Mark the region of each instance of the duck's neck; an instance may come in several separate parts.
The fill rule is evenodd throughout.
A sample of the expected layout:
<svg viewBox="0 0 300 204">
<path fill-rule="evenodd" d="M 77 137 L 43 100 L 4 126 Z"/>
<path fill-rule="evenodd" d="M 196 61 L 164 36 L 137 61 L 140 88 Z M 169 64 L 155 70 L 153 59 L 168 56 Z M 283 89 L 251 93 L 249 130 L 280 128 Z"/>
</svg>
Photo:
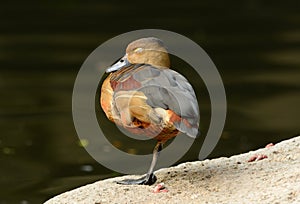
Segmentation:
<svg viewBox="0 0 300 204">
<path fill-rule="evenodd" d="M 158 54 L 153 56 L 153 57 L 150 58 L 154 60 L 150 60 L 149 59 L 148 64 L 152 64 L 150 65 L 161 68 L 169 68 L 170 66 L 170 61 L 168 53 L 162 53 L 162 52 Z"/>
</svg>

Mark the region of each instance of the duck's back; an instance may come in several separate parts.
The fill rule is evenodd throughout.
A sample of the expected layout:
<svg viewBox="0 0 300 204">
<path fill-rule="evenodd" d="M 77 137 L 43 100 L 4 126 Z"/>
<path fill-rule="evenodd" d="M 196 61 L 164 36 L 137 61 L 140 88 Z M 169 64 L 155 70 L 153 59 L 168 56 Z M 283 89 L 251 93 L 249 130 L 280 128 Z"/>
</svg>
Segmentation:
<svg viewBox="0 0 300 204">
<path fill-rule="evenodd" d="M 183 76 L 176 72 L 170 69 L 163 69 L 154 67 L 150 65 L 140 64 L 142 65 L 134 65 L 120 70 L 111 74 L 105 84 L 104 82 L 102 89 L 102 93 L 111 93 L 110 96 L 112 101 L 110 110 L 101 103 L 102 107 L 108 116 L 108 110 L 114 121 L 118 124 L 128 128 L 133 128 L 138 124 L 140 125 L 144 123 L 144 126 L 139 126 L 139 128 L 147 127 L 150 125 L 161 126 L 162 129 L 166 128 L 173 129 L 175 128 L 181 132 L 185 133 L 192 137 L 196 137 L 198 132 L 199 120 L 199 112 L 197 100 L 193 88 Z"/>
</svg>

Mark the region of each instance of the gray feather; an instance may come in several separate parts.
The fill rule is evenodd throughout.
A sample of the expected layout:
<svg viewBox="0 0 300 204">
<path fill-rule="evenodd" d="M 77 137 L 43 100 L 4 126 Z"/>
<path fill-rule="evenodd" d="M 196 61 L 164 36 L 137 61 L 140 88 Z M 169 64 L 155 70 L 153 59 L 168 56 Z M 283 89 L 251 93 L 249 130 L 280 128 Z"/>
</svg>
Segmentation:
<svg viewBox="0 0 300 204">
<path fill-rule="evenodd" d="M 160 69 L 153 67 L 149 65 L 140 65 L 143 67 L 141 69 L 137 69 L 133 76 L 135 80 L 139 81 L 143 85 L 138 90 L 143 92 L 147 97 L 147 102 L 150 106 L 154 107 L 160 107 L 165 109 L 169 109 L 173 111 L 178 115 L 187 120 L 195 128 L 190 128 L 185 126 L 183 122 L 174 125 L 180 130 L 180 131 L 186 133 L 190 136 L 194 137 L 198 134 L 199 118 L 199 110 L 197 101 L 196 96 L 192 87 L 188 81 L 183 76 L 176 72 L 170 69 Z"/>
</svg>

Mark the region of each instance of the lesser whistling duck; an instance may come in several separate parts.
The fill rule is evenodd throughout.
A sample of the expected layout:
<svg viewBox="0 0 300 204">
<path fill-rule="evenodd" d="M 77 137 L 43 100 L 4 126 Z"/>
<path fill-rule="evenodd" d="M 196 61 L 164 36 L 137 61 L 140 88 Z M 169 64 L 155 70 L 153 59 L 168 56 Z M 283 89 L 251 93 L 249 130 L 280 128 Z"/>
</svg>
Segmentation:
<svg viewBox="0 0 300 204">
<path fill-rule="evenodd" d="M 116 182 L 120 184 L 141 184 L 150 185 L 156 182 L 156 177 L 153 173 L 154 167 L 156 163 L 159 151 L 162 151 L 162 145 L 169 139 L 176 136 L 180 132 L 184 133 L 193 138 L 197 137 L 199 122 L 199 112 L 197 100 L 193 89 L 188 80 L 178 73 L 170 69 L 170 62 L 168 53 L 166 48 L 161 40 L 153 37 L 139 39 L 130 43 L 127 48 L 125 56 L 105 71 L 109 74 L 102 84 L 100 101 L 107 118 L 118 125 L 135 134 L 150 136 L 158 141 L 153 151 L 153 159 L 149 170 L 146 176 L 136 180 L 130 179 Z"/>
</svg>

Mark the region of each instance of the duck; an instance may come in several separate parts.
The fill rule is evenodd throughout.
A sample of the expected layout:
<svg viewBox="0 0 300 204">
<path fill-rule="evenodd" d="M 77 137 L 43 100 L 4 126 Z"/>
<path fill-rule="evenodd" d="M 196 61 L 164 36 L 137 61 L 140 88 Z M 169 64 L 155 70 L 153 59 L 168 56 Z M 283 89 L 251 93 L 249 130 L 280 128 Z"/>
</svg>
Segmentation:
<svg viewBox="0 0 300 204">
<path fill-rule="evenodd" d="M 198 102 L 193 87 L 184 76 L 170 68 L 170 59 L 168 51 L 163 41 L 155 37 L 144 37 L 136 40 L 128 44 L 124 55 L 115 63 L 106 69 L 107 76 L 101 85 L 100 102 L 101 106 L 107 118 L 117 125 L 134 134 L 149 137 L 157 141 L 153 151 L 153 158 L 149 169 L 146 175 L 137 179 L 127 179 L 117 182 L 118 184 L 131 185 L 137 184 L 142 185 L 151 185 L 155 183 L 157 179 L 153 172 L 158 158 L 159 152 L 163 149 L 163 145 L 170 139 L 179 135 L 179 133 L 183 133 L 193 138 L 197 138 L 199 126 L 199 111 Z"/>
</svg>

